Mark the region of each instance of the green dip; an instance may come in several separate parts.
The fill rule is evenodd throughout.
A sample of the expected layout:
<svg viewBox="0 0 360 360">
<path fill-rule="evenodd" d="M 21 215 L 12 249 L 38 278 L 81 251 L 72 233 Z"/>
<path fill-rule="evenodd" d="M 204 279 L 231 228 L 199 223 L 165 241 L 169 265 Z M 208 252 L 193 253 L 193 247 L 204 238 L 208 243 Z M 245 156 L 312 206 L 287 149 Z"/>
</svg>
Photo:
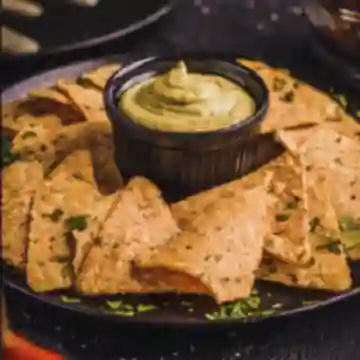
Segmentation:
<svg viewBox="0 0 360 360">
<path fill-rule="evenodd" d="M 196 132 L 216 130 L 226 128 L 244 120 L 255 113 L 255 102 L 244 88 L 218 75 L 189 73 L 184 62 L 180 62 L 166 74 L 151 78 L 134 86 L 126 91 L 121 97 L 119 106 L 133 121 L 146 127 L 163 131 L 180 132 Z"/>
</svg>

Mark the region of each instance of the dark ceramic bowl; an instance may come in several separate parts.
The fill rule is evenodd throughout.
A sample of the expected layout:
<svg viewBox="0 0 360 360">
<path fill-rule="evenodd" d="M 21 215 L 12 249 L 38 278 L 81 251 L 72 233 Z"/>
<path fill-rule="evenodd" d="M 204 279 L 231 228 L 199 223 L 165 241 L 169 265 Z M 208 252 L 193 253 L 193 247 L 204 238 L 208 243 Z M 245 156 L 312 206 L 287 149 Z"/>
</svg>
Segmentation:
<svg viewBox="0 0 360 360">
<path fill-rule="evenodd" d="M 142 175 L 152 180 L 162 188 L 166 197 L 172 200 L 229 181 L 246 173 L 258 165 L 259 161 L 258 137 L 260 125 L 268 110 L 268 90 L 264 82 L 256 72 L 238 64 L 234 58 L 184 54 L 180 56 L 161 56 L 141 58 L 135 58 L 128 62 L 110 78 L 105 89 L 104 97 L 106 110 L 113 127 L 116 163 L 125 179 L 138 175 Z M 185 60 L 188 68 L 192 72 L 217 74 L 242 86 L 249 92 L 255 101 L 256 111 L 254 115 L 230 127 L 215 131 L 201 132 L 169 132 L 150 129 L 132 121 L 118 106 L 119 100 L 123 93 L 135 84 L 149 78 L 170 70 L 180 60 Z"/>
<path fill-rule="evenodd" d="M 317 0 L 309 4 L 306 9 L 306 13 L 315 34 L 327 47 L 331 47 L 335 52 L 339 53 L 343 56 L 360 63 L 360 0 Z"/>
</svg>

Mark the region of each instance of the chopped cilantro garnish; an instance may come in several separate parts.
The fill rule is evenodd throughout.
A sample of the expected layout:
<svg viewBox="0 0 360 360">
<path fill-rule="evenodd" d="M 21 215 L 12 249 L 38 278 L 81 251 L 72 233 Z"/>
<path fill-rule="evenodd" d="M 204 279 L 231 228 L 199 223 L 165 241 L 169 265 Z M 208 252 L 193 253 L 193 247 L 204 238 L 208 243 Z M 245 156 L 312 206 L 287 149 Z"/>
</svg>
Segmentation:
<svg viewBox="0 0 360 360">
<path fill-rule="evenodd" d="M 1 138 L 2 142 L 2 151 L 1 166 L 2 168 L 11 164 L 19 159 L 19 155 L 17 154 L 12 153 L 12 142 L 10 137 L 3 134 Z"/>
<path fill-rule="evenodd" d="M 339 218 L 339 225 L 342 231 L 356 230 L 360 230 L 360 219 L 358 220 L 351 216 L 343 216 Z"/>
<path fill-rule="evenodd" d="M 274 309 L 268 309 L 270 310 L 266 310 L 255 312 L 250 313 L 249 315 L 254 316 L 260 316 L 264 317 L 272 315 L 276 312 L 275 311 Z"/>
<path fill-rule="evenodd" d="M 206 315 L 205 313 L 205 318 L 209 320 L 213 320 L 217 319 L 217 313 L 207 313 Z"/>
<path fill-rule="evenodd" d="M 111 314 L 116 315 L 122 316 L 126 316 L 130 317 L 135 315 L 135 312 L 132 310 L 118 310 L 111 312 Z"/>
<path fill-rule="evenodd" d="M 260 298 L 258 297 L 251 297 L 246 301 L 248 302 L 246 302 L 248 306 L 254 309 L 254 308 L 258 308 L 260 306 L 261 302 Z"/>
<path fill-rule="evenodd" d="M 157 309 L 158 308 L 154 305 L 146 305 L 141 304 L 137 306 L 136 310 L 139 312 L 144 312 L 153 311 Z"/>
<path fill-rule="evenodd" d="M 349 251 L 359 247 L 360 245 L 360 230 L 350 230 L 343 232 L 341 235 L 341 242 L 347 251 Z"/>
<path fill-rule="evenodd" d="M 82 231 L 86 229 L 87 227 L 87 215 L 81 215 L 77 216 L 71 217 L 66 220 L 67 226 L 72 230 L 77 230 Z"/>
<path fill-rule="evenodd" d="M 348 106 L 348 102 L 345 96 L 340 94 L 341 95 L 337 95 L 336 98 L 341 105 L 345 108 Z"/>
<path fill-rule="evenodd" d="M 61 301 L 65 303 L 80 303 L 81 301 L 81 299 L 77 298 L 68 297 L 64 295 L 61 296 Z"/>
<path fill-rule="evenodd" d="M 108 300 L 109 301 L 106 301 L 107 306 L 114 310 L 119 309 L 123 304 L 121 300 L 115 301 L 116 300 L 112 301 Z"/>
<path fill-rule="evenodd" d="M 205 317 L 210 320 L 226 318 L 244 318 L 248 316 L 255 310 L 259 308 L 261 304 L 261 299 L 256 295 L 251 295 L 248 299 L 240 300 L 236 301 L 226 304 L 221 305 L 218 311 L 210 314 L 206 314 Z"/>
</svg>

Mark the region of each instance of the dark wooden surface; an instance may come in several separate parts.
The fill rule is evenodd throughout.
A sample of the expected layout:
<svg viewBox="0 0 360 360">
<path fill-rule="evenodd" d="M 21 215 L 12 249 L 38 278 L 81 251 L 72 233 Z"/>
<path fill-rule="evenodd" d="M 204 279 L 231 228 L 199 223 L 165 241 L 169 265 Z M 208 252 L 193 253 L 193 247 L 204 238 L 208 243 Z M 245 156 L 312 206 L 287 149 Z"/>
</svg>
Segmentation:
<svg viewBox="0 0 360 360">
<path fill-rule="evenodd" d="M 62 352 L 71 360 L 264 360 L 355 360 L 360 358 L 360 297 L 355 298 L 306 315 L 255 326 L 245 326 L 227 331 L 209 332 L 193 332 L 178 330 L 124 328 L 81 317 L 30 301 L 14 291 L 7 290 L 10 320 L 14 329 L 35 342 Z M 335 77 L 313 58 L 310 51 L 307 25 L 302 15 L 301 5 L 305 2 L 297 0 L 179 0 L 180 4 L 169 18 L 154 28 L 120 43 L 114 43 L 91 49 L 54 58 L 50 56 L 30 62 L 1 62 L 1 82 L 4 87 L 22 78 L 48 68 L 112 52 L 135 50 L 147 52 L 195 50 L 229 51 L 251 57 L 258 57 L 274 64 L 289 68 L 301 77 L 325 89 L 338 86 Z M 359 98 L 359 94 L 354 92 L 348 97 Z M 340 92 L 346 91 L 339 85 Z"/>
</svg>

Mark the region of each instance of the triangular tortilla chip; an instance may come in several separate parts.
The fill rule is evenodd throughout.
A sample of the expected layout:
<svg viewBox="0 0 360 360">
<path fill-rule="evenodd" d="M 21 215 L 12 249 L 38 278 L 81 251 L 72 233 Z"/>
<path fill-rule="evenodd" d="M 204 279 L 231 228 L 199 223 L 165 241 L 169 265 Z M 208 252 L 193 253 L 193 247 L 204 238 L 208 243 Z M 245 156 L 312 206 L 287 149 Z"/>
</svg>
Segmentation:
<svg viewBox="0 0 360 360">
<path fill-rule="evenodd" d="M 244 190 L 241 195 L 237 194 L 227 197 L 218 198 L 216 203 L 208 204 L 201 213 L 185 226 L 180 234 L 147 254 L 137 256 L 135 263 L 141 270 L 142 278 L 159 289 L 164 286 L 169 289 L 175 289 L 180 292 L 206 293 L 211 296 L 219 303 L 235 300 L 249 296 L 253 287 L 255 271 L 258 267 L 262 257 L 263 249 L 263 238 L 267 229 L 266 222 L 266 192 L 263 186 L 259 186 L 252 189 Z"/>
<path fill-rule="evenodd" d="M 30 99 L 31 98 L 36 99 L 49 100 L 62 105 L 68 105 L 70 104 L 70 100 L 63 94 L 55 89 L 49 88 L 43 88 L 41 89 L 31 90 L 28 95 Z"/>
<path fill-rule="evenodd" d="M 336 291 L 343 291 L 349 289 L 352 284 L 351 274 L 342 247 L 339 243 L 340 233 L 336 215 L 330 201 L 329 184 L 318 176 L 316 172 L 311 171 L 307 173 L 307 186 L 306 190 L 308 195 L 310 226 L 309 241 L 313 250 L 313 257 L 308 266 L 298 266 L 286 263 L 274 258 L 268 257 L 264 258 L 256 276 L 264 280 L 281 283 L 289 286 L 318 289 Z"/>
<path fill-rule="evenodd" d="M 309 229 L 308 202 L 306 191 L 306 184 L 304 164 L 302 158 L 289 152 L 286 152 L 265 166 L 260 172 L 267 171 L 274 173 L 270 184 L 268 206 L 268 220 L 270 223 L 270 232 L 265 238 L 265 250 L 270 254 L 286 262 L 302 265 L 307 264 L 310 260 L 312 255 L 312 251 L 307 234 Z"/>
<path fill-rule="evenodd" d="M 75 83 L 69 83 L 61 80 L 57 83 L 56 87 L 67 96 L 71 99 L 72 103 L 77 107 L 80 112 L 82 112 L 87 121 L 94 122 L 110 122 L 106 114 L 103 100 L 103 96 L 102 92 L 95 89 L 87 88 L 81 86 Z"/>
<path fill-rule="evenodd" d="M 325 250 L 315 252 L 313 262 L 307 267 L 298 267 L 291 264 L 287 264 L 270 257 L 263 260 L 262 264 L 258 272 L 257 277 L 264 280 L 281 283 L 288 286 L 336 291 L 344 291 L 349 289 L 352 284 L 351 276 L 349 267 L 344 257 Z"/>
<path fill-rule="evenodd" d="M 43 173 L 41 165 L 37 162 L 28 162 L 18 161 L 5 168 L 2 174 L 2 231 L 1 256 L 10 264 L 19 268 L 24 268 L 26 260 L 26 251 L 28 240 L 28 235 L 30 216 L 30 210 L 34 195 L 37 189 L 41 184 L 43 180 Z"/>
<path fill-rule="evenodd" d="M 88 81 L 101 90 L 103 90 L 109 78 L 119 69 L 121 65 L 119 64 L 114 63 L 112 64 L 108 64 L 100 67 L 92 71 L 85 73 L 81 76 L 81 78 Z"/>
<path fill-rule="evenodd" d="M 338 217 L 345 215 L 349 215 L 360 218 L 360 144 L 332 130 L 323 128 L 317 131 L 303 144 L 300 150 L 303 154 L 308 166 L 319 170 L 331 183 L 331 200 Z"/>
<path fill-rule="evenodd" d="M 319 127 L 312 134 L 297 150 L 294 146 L 295 141 L 292 133 L 284 132 L 279 134 L 280 139 L 288 146 L 293 148 L 293 151 L 297 151 L 303 155 L 308 171 L 316 173 L 328 182 L 331 203 L 335 211 L 338 220 L 344 217 L 350 217 L 356 222 L 360 223 L 360 144 L 355 141 L 340 134 L 333 130 L 326 127 Z"/>
<path fill-rule="evenodd" d="M 293 77 L 283 70 L 270 67 L 257 61 L 245 60 L 239 60 L 245 65 L 257 71 L 271 91 L 270 92 L 270 104 L 268 113 L 261 126 L 262 132 L 269 132 L 312 124 L 317 124 L 329 121 L 341 120 L 347 116 L 344 110 L 331 97 L 309 85 L 301 82 Z"/>
<path fill-rule="evenodd" d="M 89 150 L 84 149 L 80 149 L 72 153 L 63 160 L 50 174 L 51 179 L 60 173 L 65 173 L 69 176 L 75 179 L 79 179 L 85 181 L 94 186 L 96 185 L 92 164 L 91 154 Z"/>
<path fill-rule="evenodd" d="M 72 284 L 73 278 L 72 263 L 73 252 L 69 245 L 71 241 L 71 231 L 75 228 L 81 230 L 86 229 L 89 215 L 95 205 L 102 197 L 95 187 L 79 178 L 74 178 L 71 173 L 64 170 L 57 172 L 42 184 L 35 197 L 31 214 L 32 220 L 30 226 L 27 270 L 27 282 L 34 291 L 41 292 L 57 289 L 69 288 Z"/>
<path fill-rule="evenodd" d="M 161 197 L 159 189 L 146 179 L 138 177 L 131 180 L 121 193 L 121 198 L 117 205 L 105 222 L 99 235 L 98 244 L 92 247 L 84 262 L 76 284 L 79 291 L 86 294 L 114 294 L 124 292 L 142 292 L 147 291 L 132 274 L 132 262 L 136 255 L 149 251 L 150 248 L 159 246 L 179 231 L 169 208 Z"/>
<path fill-rule="evenodd" d="M 95 205 L 91 210 L 88 221 L 88 227 L 84 230 L 78 230 L 74 229 L 72 233 L 74 237 L 75 245 L 75 252 L 73 262 L 73 267 L 75 276 L 77 277 L 81 270 L 82 265 L 84 260 L 87 256 L 91 248 L 95 242 L 99 237 L 100 232 L 105 222 L 110 215 L 112 211 L 116 205 L 121 196 L 121 192 L 118 192 L 111 195 L 101 198 Z"/>
</svg>

